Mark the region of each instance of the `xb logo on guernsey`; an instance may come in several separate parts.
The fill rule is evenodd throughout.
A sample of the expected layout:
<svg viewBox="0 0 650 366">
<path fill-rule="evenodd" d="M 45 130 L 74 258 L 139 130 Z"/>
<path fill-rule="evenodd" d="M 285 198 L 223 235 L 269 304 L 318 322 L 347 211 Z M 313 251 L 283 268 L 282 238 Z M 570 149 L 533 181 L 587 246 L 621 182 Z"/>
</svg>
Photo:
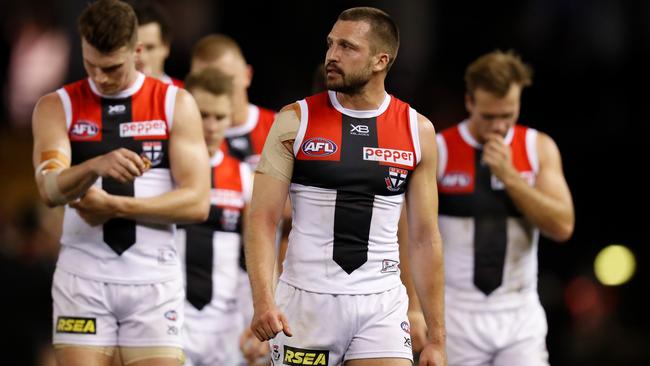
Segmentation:
<svg viewBox="0 0 650 366">
<path fill-rule="evenodd" d="M 284 353 L 283 364 L 286 365 L 296 366 L 301 365 L 318 365 L 327 366 L 329 357 L 329 350 L 315 350 L 295 348 L 290 346 L 284 345 Z"/>
<path fill-rule="evenodd" d="M 302 144 L 302 150 L 306 155 L 319 157 L 331 155 L 335 153 L 338 149 L 338 147 L 332 140 L 324 138 L 318 137 L 309 139 Z"/>
<path fill-rule="evenodd" d="M 126 106 L 122 104 L 119 104 L 115 105 L 108 105 L 108 113 L 109 115 L 124 114 L 126 111 Z"/>
<path fill-rule="evenodd" d="M 162 142 L 158 141 L 145 141 L 142 148 L 143 154 L 145 157 L 151 161 L 152 166 L 156 166 L 161 163 L 163 155 L 162 146 Z"/>
<path fill-rule="evenodd" d="M 355 125 L 356 124 L 350 124 L 351 129 L 350 132 L 351 135 L 362 136 L 369 136 L 369 127 L 366 125 L 359 124 Z"/>
</svg>

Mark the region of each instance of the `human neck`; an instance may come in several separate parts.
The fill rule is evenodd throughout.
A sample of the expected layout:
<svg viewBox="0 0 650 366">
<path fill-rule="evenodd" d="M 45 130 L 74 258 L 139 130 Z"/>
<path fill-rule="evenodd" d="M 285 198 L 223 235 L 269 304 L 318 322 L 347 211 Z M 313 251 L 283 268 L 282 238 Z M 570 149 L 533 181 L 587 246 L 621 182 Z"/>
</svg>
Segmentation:
<svg viewBox="0 0 650 366">
<path fill-rule="evenodd" d="M 378 109 L 385 99 L 386 92 L 384 86 L 383 81 L 379 82 L 373 82 L 372 80 L 358 92 L 354 94 L 348 94 L 340 92 L 336 92 L 337 99 L 341 105 L 345 108 L 353 110 L 371 110 Z"/>
<path fill-rule="evenodd" d="M 249 110 L 249 101 L 247 95 L 242 95 L 233 100 L 234 106 L 233 104 L 234 109 L 232 121 L 232 127 L 243 125 L 247 122 Z"/>
<path fill-rule="evenodd" d="M 211 158 L 219 151 L 223 140 L 218 140 L 220 141 L 215 141 L 214 143 L 207 145 L 208 151 Z"/>
</svg>

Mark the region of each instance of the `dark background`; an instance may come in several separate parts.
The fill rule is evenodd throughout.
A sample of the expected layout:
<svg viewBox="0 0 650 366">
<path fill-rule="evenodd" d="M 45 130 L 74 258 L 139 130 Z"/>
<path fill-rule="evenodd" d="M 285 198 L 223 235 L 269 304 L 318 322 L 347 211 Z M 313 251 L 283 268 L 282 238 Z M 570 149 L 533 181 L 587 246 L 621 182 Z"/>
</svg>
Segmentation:
<svg viewBox="0 0 650 366">
<path fill-rule="evenodd" d="M 433 121 L 437 131 L 450 126 L 465 118 L 463 73 L 467 64 L 482 54 L 497 49 L 515 49 L 535 70 L 534 85 L 524 92 L 520 122 L 545 132 L 553 137 L 561 150 L 566 177 L 573 195 L 577 219 L 575 233 L 569 242 L 561 245 L 542 238 L 539 251 L 540 293 L 549 321 L 548 347 L 553 365 L 650 365 L 648 273 L 646 168 L 648 127 L 648 57 L 650 49 L 650 2 L 605 0 L 444 1 L 219 1 L 193 0 L 180 2 L 160 1 L 170 10 L 176 35 L 166 67 L 169 74 L 182 79 L 189 67 L 189 49 L 198 38 L 212 32 L 223 32 L 237 39 L 255 72 L 249 98 L 253 103 L 276 109 L 309 94 L 314 67 L 324 59 L 326 36 L 340 11 L 358 5 L 376 6 L 389 12 L 400 26 L 402 41 L 397 60 L 387 80 L 387 90 Z M 49 212 L 34 204 L 35 190 L 32 180 L 30 116 L 13 114 L 10 109 L 12 85 L 12 53 L 15 57 L 17 40 L 31 19 L 42 30 L 58 30 L 67 37 L 71 50 L 67 70 L 61 74 L 61 84 L 84 77 L 78 38 L 74 24 L 86 1 L 23 1 L 16 3 L 0 2 L 0 78 L 2 97 L 0 120 L 0 187 L 6 197 L 0 210 L 0 309 L 9 325 L 0 337 L 0 348 L 25 357 L 18 364 L 32 365 L 41 353 L 36 345 L 48 343 L 50 307 L 49 280 L 56 254 L 56 230 L 48 229 Z M 593 273 L 593 260 L 601 248 L 614 243 L 626 245 L 637 257 L 637 270 L 630 282 L 618 287 L 600 286 Z M 51 67 L 46 57 L 37 67 Z M 40 94 L 56 89 L 57 83 Z"/>
</svg>

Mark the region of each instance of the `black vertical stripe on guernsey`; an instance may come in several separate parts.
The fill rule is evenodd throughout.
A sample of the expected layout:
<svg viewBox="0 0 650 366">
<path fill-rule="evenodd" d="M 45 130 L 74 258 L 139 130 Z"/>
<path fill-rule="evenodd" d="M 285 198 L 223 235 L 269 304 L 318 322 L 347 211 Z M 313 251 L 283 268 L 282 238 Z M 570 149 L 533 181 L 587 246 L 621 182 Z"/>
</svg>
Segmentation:
<svg viewBox="0 0 650 366">
<path fill-rule="evenodd" d="M 120 123 L 132 122 L 132 99 L 130 98 L 115 99 L 102 98 L 101 102 L 102 116 L 102 141 L 103 143 L 116 148 L 122 146 L 120 134 Z M 122 218 L 112 218 L 103 224 L 103 240 L 109 247 L 119 255 L 131 247 L 136 241 L 136 221 Z M 134 197 L 134 182 L 121 183 L 114 179 L 110 178 L 102 178 L 102 189 L 108 193 L 114 195 L 127 196 Z M 118 105 L 122 105 L 126 108 L 117 112 L 114 107 Z"/>
<path fill-rule="evenodd" d="M 346 191 L 338 189 L 337 194 L 334 218 L 333 249 L 333 260 L 344 270 L 349 274 L 363 265 L 368 260 L 368 245 L 374 200 L 374 195 L 360 191 Z M 340 160 L 340 164 L 349 175 L 344 178 L 353 181 L 351 185 L 356 181 L 362 182 L 379 167 L 377 162 L 363 160 L 363 146 L 378 146 L 376 118 L 359 119 L 342 114 L 342 130 Z M 354 131 L 354 126 L 364 125 L 368 127 L 368 134 L 359 134 Z"/>
<path fill-rule="evenodd" d="M 489 167 L 482 163 L 482 150 L 477 150 L 475 156 L 475 170 L 476 174 L 475 187 L 475 196 L 476 210 L 474 218 L 474 273 L 473 278 L 475 286 L 484 293 L 488 295 L 500 286 L 502 282 L 507 243 L 507 235 L 508 199 L 504 190 L 496 191 L 492 189 L 491 183 L 492 175 Z"/>
<path fill-rule="evenodd" d="M 245 161 L 250 156 L 254 154 L 253 149 L 253 144 L 250 133 L 240 136 L 227 137 L 226 141 L 228 148 L 228 154 L 236 158 L 241 161 Z"/>
<path fill-rule="evenodd" d="M 185 226 L 186 236 L 186 270 L 187 292 L 186 296 L 191 305 L 200 310 L 210 303 L 213 295 L 213 282 L 212 282 L 214 250 L 213 243 L 214 228 L 206 224 L 199 224 Z M 221 214 L 213 211 L 218 210 L 215 206 L 211 206 L 210 211 L 210 216 L 217 215 Z"/>
<path fill-rule="evenodd" d="M 214 254 L 213 237 L 222 216 L 222 209 L 216 206 L 211 204 L 207 221 L 203 223 L 183 226 L 186 232 L 185 250 L 186 254 L 186 297 L 192 306 L 199 310 L 203 309 L 212 300 L 213 292 L 213 262 Z M 215 170 L 211 168 L 211 179 L 212 189 L 216 188 L 215 179 Z"/>
</svg>

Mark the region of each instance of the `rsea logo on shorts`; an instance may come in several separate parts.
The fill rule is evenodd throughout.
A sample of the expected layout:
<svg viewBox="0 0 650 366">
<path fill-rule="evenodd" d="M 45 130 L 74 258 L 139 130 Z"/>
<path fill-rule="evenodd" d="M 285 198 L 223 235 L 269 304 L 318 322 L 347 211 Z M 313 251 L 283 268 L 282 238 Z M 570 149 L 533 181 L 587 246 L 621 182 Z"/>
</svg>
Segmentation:
<svg viewBox="0 0 650 366">
<path fill-rule="evenodd" d="M 329 350 L 315 350 L 296 348 L 284 345 L 284 354 L 283 365 L 328 365 L 329 354 Z"/>
<path fill-rule="evenodd" d="M 56 333 L 87 334 L 96 334 L 96 318 L 70 317 L 61 317 L 61 316 L 57 318 Z"/>
</svg>

